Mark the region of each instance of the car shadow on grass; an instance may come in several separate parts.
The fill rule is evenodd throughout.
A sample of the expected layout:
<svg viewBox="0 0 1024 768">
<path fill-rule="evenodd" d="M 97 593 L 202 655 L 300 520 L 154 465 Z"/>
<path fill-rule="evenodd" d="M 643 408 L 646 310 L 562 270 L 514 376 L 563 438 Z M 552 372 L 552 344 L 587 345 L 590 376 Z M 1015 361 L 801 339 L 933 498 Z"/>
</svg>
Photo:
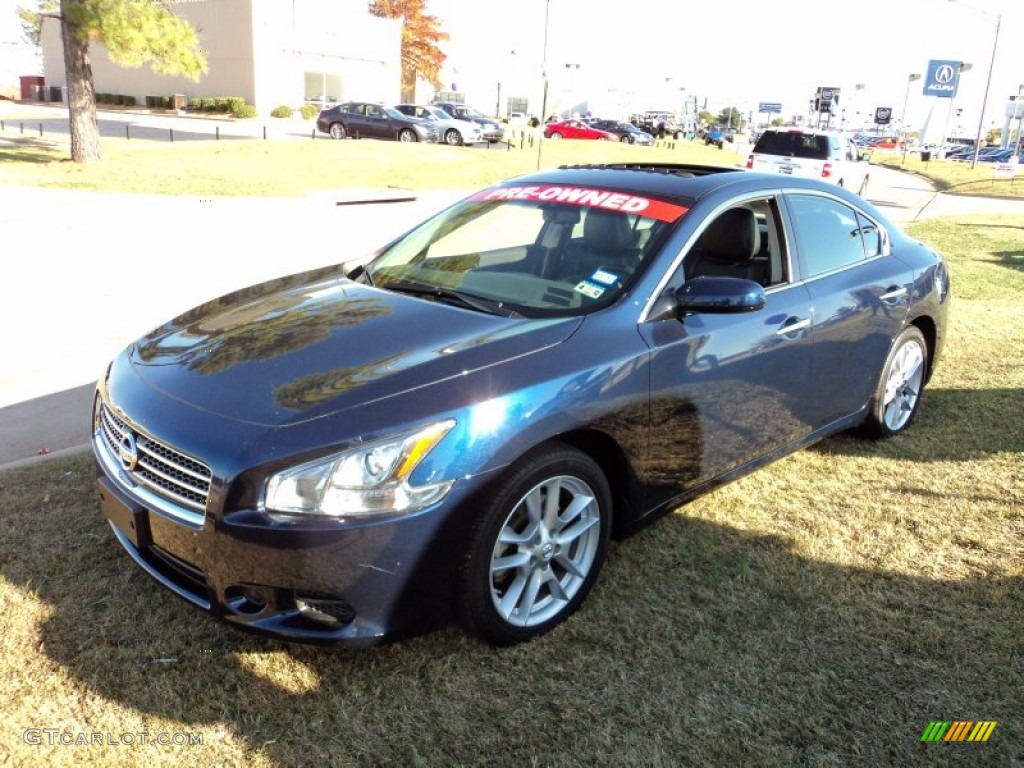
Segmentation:
<svg viewBox="0 0 1024 768">
<path fill-rule="evenodd" d="M 1024 759 L 1019 691 L 1024 690 L 1024 619 L 1019 568 L 946 579 L 894 572 L 883 562 L 869 569 L 823 561 L 784 537 L 703 520 L 685 508 L 614 548 L 595 591 L 575 618 L 532 644 L 501 650 L 484 646 L 453 628 L 372 650 L 352 651 L 286 645 L 240 634 L 187 605 L 150 580 L 117 546 L 92 497 L 92 464 L 81 457 L 0 474 L 0 585 L 8 597 L 3 619 L 20 630 L 6 645 L 4 693 L 40 687 L 59 692 L 40 722 L 15 722 L 16 730 L 84 722 L 98 730 L 113 730 L 118 709 L 159 729 L 199 732 L 219 727 L 232 738 L 211 738 L 188 753 L 199 764 L 247 764 L 257 758 L 281 765 L 601 765 L 936 765 L 1011 765 Z M 985 744 L 924 744 L 919 739 L 931 720 L 997 720 L 997 729 Z M 124 746 L 90 748 L 83 756 L 97 765 L 127 753 Z M 134 747 L 131 760 L 146 761 L 159 755 Z M 39 747 L 20 746 L 20 757 L 43 756 Z M 44 611 L 26 613 L 32 603 L 43 603 Z"/>
<path fill-rule="evenodd" d="M 963 461 L 984 458 L 1000 452 L 1024 452 L 1024 434 L 1020 427 L 1020 405 L 1024 400 L 1024 388 L 951 389 L 926 387 L 916 419 L 910 430 L 890 440 L 876 441 L 860 437 L 855 430 L 822 441 L 808 448 L 811 452 L 846 456 L 886 458 L 917 462 Z"/>
</svg>

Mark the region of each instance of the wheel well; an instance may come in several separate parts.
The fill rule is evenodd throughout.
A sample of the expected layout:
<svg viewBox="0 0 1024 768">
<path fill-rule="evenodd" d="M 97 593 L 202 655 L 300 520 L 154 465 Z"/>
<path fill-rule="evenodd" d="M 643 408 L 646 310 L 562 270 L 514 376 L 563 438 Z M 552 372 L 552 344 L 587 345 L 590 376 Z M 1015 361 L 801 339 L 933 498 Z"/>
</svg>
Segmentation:
<svg viewBox="0 0 1024 768">
<path fill-rule="evenodd" d="M 609 483 L 613 498 L 612 523 L 612 537 L 620 537 L 625 530 L 630 506 L 631 489 L 634 484 L 629 463 L 620 445 L 612 438 L 606 434 L 595 430 L 583 430 L 559 435 L 553 440 L 569 445 L 592 458 L 601 468 Z"/>
<path fill-rule="evenodd" d="M 933 368 L 933 361 L 937 340 L 937 331 L 934 321 L 929 316 L 922 316 L 913 320 L 911 324 L 918 328 L 924 336 L 927 347 L 928 357 L 927 355 L 928 365 L 925 378 L 925 383 L 930 380 Z"/>
</svg>

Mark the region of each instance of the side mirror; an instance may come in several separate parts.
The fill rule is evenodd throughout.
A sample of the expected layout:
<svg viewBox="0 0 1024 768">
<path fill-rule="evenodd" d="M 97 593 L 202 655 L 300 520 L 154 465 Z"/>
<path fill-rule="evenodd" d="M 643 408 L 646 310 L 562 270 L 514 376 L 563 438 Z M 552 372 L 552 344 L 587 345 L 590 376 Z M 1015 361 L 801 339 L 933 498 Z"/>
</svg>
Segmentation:
<svg viewBox="0 0 1024 768">
<path fill-rule="evenodd" d="M 751 280 L 729 277 L 698 277 L 689 281 L 682 286 L 677 293 L 680 309 L 684 312 L 723 313 L 737 313 L 758 311 L 765 306 L 766 301 L 763 286 Z"/>
<path fill-rule="evenodd" d="M 649 321 L 658 321 L 668 319 L 677 319 L 687 314 L 700 313 L 713 313 L 717 314 L 751 312 L 759 310 L 765 306 L 764 290 L 758 283 L 744 279 L 728 277 L 699 277 L 691 280 L 678 290 L 665 292 L 656 300 L 649 315 Z"/>
</svg>

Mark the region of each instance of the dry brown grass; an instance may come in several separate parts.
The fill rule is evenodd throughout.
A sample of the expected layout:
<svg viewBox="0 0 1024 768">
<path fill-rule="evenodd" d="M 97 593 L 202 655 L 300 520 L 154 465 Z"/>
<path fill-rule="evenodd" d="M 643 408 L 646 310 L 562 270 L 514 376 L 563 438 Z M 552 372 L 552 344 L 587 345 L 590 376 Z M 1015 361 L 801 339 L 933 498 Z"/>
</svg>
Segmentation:
<svg viewBox="0 0 1024 768">
<path fill-rule="evenodd" d="M 909 433 L 891 441 L 870 444 L 845 436 L 825 441 L 698 500 L 628 541 L 615 545 L 599 584 L 578 616 L 535 643 L 503 651 L 483 647 L 454 628 L 372 651 L 350 652 L 285 646 L 236 634 L 155 586 L 119 549 L 100 517 L 89 485 L 94 472 L 86 456 L 0 474 L 0 756 L 17 765 L 412 765 L 567 766 L 622 765 L 1003 766 L 1024 764 L 1021 694 L 1024 689 L 1024 423 L 1024 220 L 1004 217 L 917 225 L 914 232 L 940 246 L 951 260 L 956 295 L 945 359 L 927 391 L 919 421 Z M 201 732 L 202 746 L 33 746 L 21 740 L 28 727 L 61 729 L 69 733 Z M 919 738 L 930 720 L 998 720 L 987 744 L 922 744 Z"/>
</svg>

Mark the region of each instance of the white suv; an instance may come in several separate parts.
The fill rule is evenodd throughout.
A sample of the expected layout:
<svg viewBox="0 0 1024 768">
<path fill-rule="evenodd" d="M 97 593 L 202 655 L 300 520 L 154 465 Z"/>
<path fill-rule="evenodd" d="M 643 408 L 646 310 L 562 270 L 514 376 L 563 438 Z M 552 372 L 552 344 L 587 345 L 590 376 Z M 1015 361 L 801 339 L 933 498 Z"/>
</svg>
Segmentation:
<svg viewBox="0 0 1024 768">
<path fill-rule="evenodd" d="M 853 139 L 844 134 L 824 130 L 793 128 L 769 128 L 760 136 L 747 160 L 746 168 L 756 171 L 819 179 L 842 186 L 863 196 L 867 191 L 870 165 Z"/>
</svg>

